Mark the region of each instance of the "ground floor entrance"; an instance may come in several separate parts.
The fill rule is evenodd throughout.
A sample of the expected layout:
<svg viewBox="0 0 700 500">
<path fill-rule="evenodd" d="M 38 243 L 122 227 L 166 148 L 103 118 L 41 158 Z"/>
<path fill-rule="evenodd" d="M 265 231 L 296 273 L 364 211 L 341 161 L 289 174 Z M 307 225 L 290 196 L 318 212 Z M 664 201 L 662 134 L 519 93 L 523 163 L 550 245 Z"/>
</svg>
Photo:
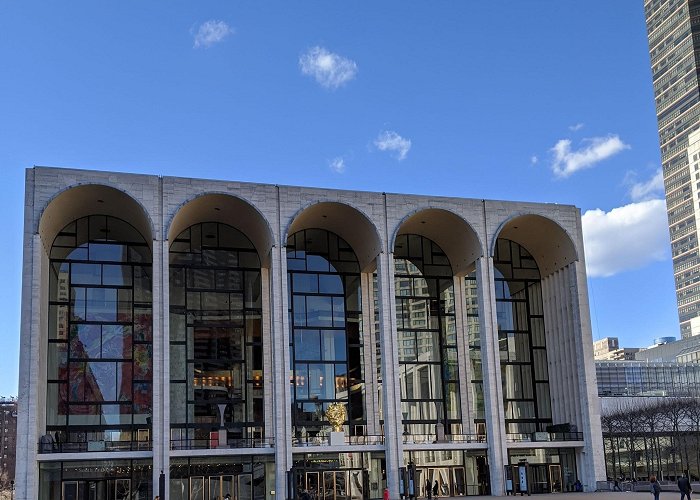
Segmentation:
<svg viewBox="0 0 700 500">
<path fill-rule="evenodd" d="M 240 456 L 236 457 L 226 456 L 219 457 L 175 458 L 171 459 L 170 476 L 170 495 L 168 500 L 266 500 L 267 492 L 274 489 L 274 455 L 268 456 Z"/>
<path fill-rule="evenodd" d="M 509 450 L 509 459 L 510 463 L 506 471 L 506 485 L 507 493 L 520 493 L 519 467 L 522 465 L 526 467 L 527 488 L 530 494 L 553 493 L 559 493 L 574 490 L 574 485 L 577 479 L 575 449 L 561 449 L 553 448 L 551 449 L 531 449 Z"/>
<path fill-rule="evenodd" d="M 188 498 L 191 500 L 253 500 L 253 485 L 252 474 L 241 474 L 237 475 L 209 476 L 195 476 L 189 478 L 189 491 L 184 494 L 181 490 L 179 493 L 179 498 Z M 181 480 L 180 484 L 182 487 L 183 483 Z"/>
<path fill-rule="evenodd" d="M 294 498 L 306 500 L 360 500 L 372 498 L 381 498 L 383 489 L 385 485 L 384 466 L 384 453 L 345 453 L 325 454 L 312 453 L 294 455 L 294 463 L 290 478 L 290 490 L 294 492 Z"/>
<path fill-rule="evenodd" d="M 142 460 L 115 460 L 105 461 L 46 462 L 39 465 L 39 500 L 149 500 L 153 499 L 152 476 L 152 467 L 150 461 Z"/>
<path fill-rule="evenodd" d="M 427 498 L 452 497 L 474 495 L 490 495 L 490 483 L 488 463 L 484 451 L 477 452 L 457 450 L 432 450 L 428 451 L 404 452 L 404 459 L 409 468 L 414 467 L 415 471 L 414 483 L 416 487 L 417 496 Z"/>
</svg>

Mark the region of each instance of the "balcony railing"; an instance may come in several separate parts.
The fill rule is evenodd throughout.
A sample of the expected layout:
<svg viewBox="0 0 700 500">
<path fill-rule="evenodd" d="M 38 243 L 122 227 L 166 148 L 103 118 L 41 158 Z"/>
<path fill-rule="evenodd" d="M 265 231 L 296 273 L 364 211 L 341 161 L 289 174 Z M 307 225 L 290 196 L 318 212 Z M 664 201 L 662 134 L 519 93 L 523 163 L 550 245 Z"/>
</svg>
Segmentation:
<svg viewBox="0 0 700 500">
<path fill-rule="evenodd" d="M 384 435 L 360 435 L 358 436 L 344 436 L 344 445 L 384 445 Z M 292 446 L 326 446 L 330 445 L 330 435 L 320 436 L 316 436 L 296 437 L 292 438 Z"/>
<path fill-rule="evenodd" d="M 226 443 L 220 443 L 218 439 L 208 438 L 183 438 L 181 439 L 171 439 L 170 444 L 172 450 L 220 449 L 255 448 L 270 448 L 274 447 L 274 438 L 228 438 Z"/>
<path fill-rule="evenodd" d="M 507 442 L 538 442 L 561 441 L 583 441 L 583 432 L 557 432 L 553 433 L 543 432 L 536 432 L 534 433 L 519 433 L 507 434 Z"/>
<path fill-rule="evenodd" d="M 485 434 L 448 434 L 439 437 L 437 434 L 403 434 L 403 444 L 418 444 L 441 443 L 486 443 L 487 439 Z"/>
<path fill-rule="evenodd" d="M 150 451 L 152 446 L 151 441 L 104 440 L 65 442 L 57 442 L 44 439 L 38 443 L 38 453 L 42 454 L 51 453 L 74 453 L 97 452 L 134 451 Z"/>
</svg>

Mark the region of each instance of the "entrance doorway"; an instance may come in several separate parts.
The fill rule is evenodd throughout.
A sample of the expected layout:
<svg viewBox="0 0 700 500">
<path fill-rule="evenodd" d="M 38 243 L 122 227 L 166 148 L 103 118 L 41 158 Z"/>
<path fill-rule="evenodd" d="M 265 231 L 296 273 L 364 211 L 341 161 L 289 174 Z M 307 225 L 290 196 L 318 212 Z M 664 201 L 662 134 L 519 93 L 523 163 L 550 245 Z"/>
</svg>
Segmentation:
<svg viewBox="0 0 700 500">
<path fill-rule="evenodd" d="M 62 481 L 62 500 L 126 500 L 132 498 L 131 489 L 131 480 L 127 479 L 105 479 L 101 480 L 84 480 Z M 145 494 L 142 498 L 137 491 L 133 498 L 141 498 L 146 499 Z"/>
<path fill-rule="evenodd" d="M 297 475 L 297 497 L 304 491 L 307 492 L 311 500 L 362 500 L 366 491 L 366 487 L 364 483 L 365 479 L 361 470 L 349 469 L 344 470 L 307 471 Z"/>
<path fill-rule="evenodd" d="M 206 477 L 202 476 L 195 477 L 191 477 L 189 481 L 190 493 L 190 500 L 253 500 L 253 483 L 251 474 L 240 474 L 238 475 L 210 476 Z"/>
</svg>

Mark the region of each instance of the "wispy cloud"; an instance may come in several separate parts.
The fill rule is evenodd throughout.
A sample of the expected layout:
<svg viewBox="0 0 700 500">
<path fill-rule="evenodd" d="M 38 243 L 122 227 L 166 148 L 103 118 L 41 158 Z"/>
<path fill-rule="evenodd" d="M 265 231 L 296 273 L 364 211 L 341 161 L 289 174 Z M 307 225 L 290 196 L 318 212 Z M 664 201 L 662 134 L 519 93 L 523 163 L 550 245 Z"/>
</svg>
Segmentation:
<svg viewBox="0 0 700 500">
<path fill-rule="evenodd" d="M 411 140 L 403 137 L 393 131 L 386 130 L 381 132 L 374 142 L 374 145 L 381 151 L 387 151 L 395 153 L 398 160 L 401 161 L 405 159 L 411 147 Z"/>
<path fill-rule="evenodd" d="M 632 183 L 630 189 L 630 196 L 633 201 L 642 201 L 659 197 L 664 191 L 664 187 L 663 174 L 661 169 L 658 169 L 652 178 L 644 182 L 634 182 L 635 174 L 631 174 Z"/>
<path fill-rule="evenodd" d="M 531 156 L 530 161 L 531 165 L 535 165 L 537 164 L 539 160 L 537 156 L 536 155 L 532 155 L 534 156 Z"/>
<path fill-rule="evenodd" d="M 194 36 L 194 48 L 208 48 L 216 44 L 221 42 L 230 35 L 234 33 L 234 31 L 228 24 L 223 21 L 217 20 L 210 20 L 201 24 Z"/>
<path fill-rule="evenodd" d="M 354 61 L 333 53 L 322 47 L 317 46 L 310 49 L 299 57 L 299 65 L 302 73 L 312 77 L 322 86 L 329 89 L 336 89 L 341 86 L 354 79 L 358 71 L 358 66 Z"/>
<path fill-rule="evenodd" d="M 577 123 L 577 124 L 569 126 L 569 130 L 574 131 L 574 132 L 579 130 L 583 128 L 585 124 L 581 123 Z"/>
<path fill-rule="evenodd" d="M 653 199 L 619 207 L 606 212 L 600 209 L 588 210 L 582 215 L 582 225 L 588 277 L 607 277 L 629 270 L 641 268 L 655 261 L 660 261 L 668 258 L 670 253 L 665 200 Z"/>
<path fill-rule="evenodd" d="M 610 135 L 606 137 L 596 137 L 584 140 L 584 144 L 579 150 L 571 150 L 571 140 L 567 139 L 560 139 L 551 150 L 553 156 L 552 171 L 559 177 L 567 177 L 580 170 L 592 167 L 598 163 L 630 147 L 626 144 L 616 135 Z"/>
<path fill-rule="evenodd" d="M 336 173 L 341 174 L 345 172 L 346 167 L 344 158 L 340 157 L 336 157 L 328 162 L 329 168 Z"/>
</svg>

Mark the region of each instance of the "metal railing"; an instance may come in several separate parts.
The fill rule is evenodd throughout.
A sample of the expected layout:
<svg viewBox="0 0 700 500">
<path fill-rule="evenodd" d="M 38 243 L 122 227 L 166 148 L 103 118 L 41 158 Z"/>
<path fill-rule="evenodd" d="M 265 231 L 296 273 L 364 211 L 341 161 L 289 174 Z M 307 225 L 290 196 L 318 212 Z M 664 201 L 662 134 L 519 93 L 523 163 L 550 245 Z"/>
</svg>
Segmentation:
<svg viewBox="0 0 700 500">
<path fill-rule="evenodd" d="M 218 440 L 209 438 L 191 438 L 171 439 L 170 446 L 172 450 L 215 449 L 259 448 L 273 448 L 275 442 L 274 438 L 254 438 L 228 438 L 226 443 L 220 443 Z"/>
<path fill-rule="evenodd" d="M 344 436 L 344 445 L 384 445 L 384 435 L 359 435 L 357 436 Z M 315 435 L 317 436 L 293 437 L 292 440 L 292 446 L 326 446 L 330 445 L 330 435 Z"/>
<path fill-rule="evenodd" d="M 403 434 L 403 444 L 418 444 L 441 443 L 486 443 L 487 439 L 485 434 L 447 434 L 440 437 L 436 434 Z"/>
<path fill-rule="evenodd" d="M 151 441 L 115 440 L 101 440 L 66 442 L 59 442 L 47 440 L 41 440 L 38 444 L 38 453 L 42 454 L 53 453 L 75 453 L 96 452 L 133 451 L 150 451 L 152 447 Z"/>
<path fill-rule="evenodd" d="M 553 433 L 543 432 L 536 432 L 534 433 L 517 433 L 507 434 L 507 442 L 538 442 L 561 441 L 583 441 L 583 432 L 557 432 Z"/>
</svg>

